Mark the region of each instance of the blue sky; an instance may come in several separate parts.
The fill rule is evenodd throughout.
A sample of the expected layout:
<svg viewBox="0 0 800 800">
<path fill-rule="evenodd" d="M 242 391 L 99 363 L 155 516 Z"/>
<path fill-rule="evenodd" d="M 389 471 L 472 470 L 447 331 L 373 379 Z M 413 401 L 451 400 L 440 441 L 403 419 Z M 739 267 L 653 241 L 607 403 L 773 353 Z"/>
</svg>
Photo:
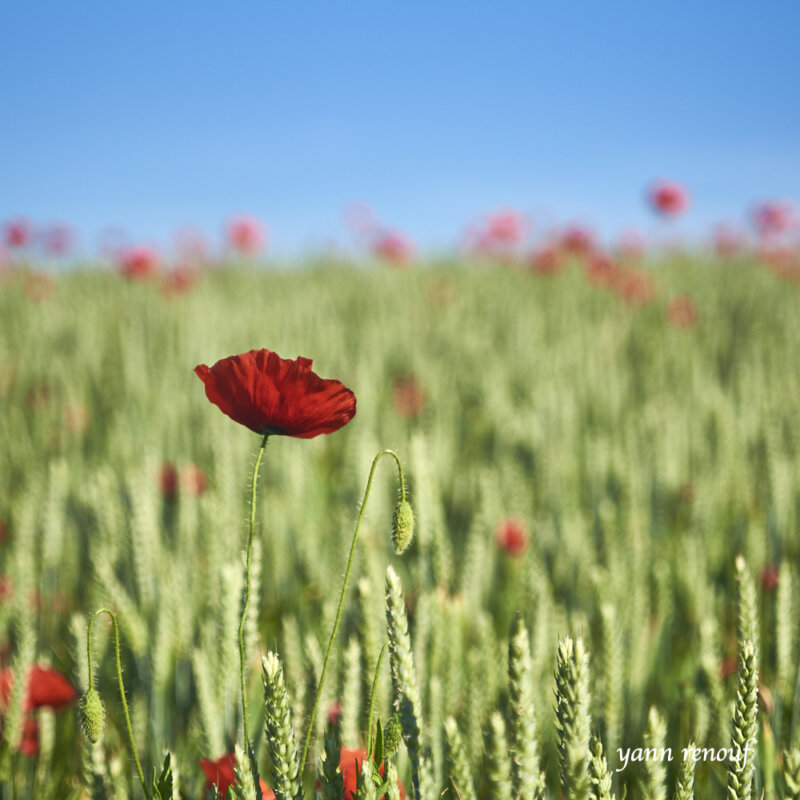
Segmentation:
<svg viewBox="0 0 800 800">
<path fill-rule="evenodd" d="M 677 227 L 687 235 L 698 235 L 719 219 L 741 220 L 754 199 L 800 196 L 800 48 L 800 4 L 793 2 L 622 2 L 595 0 L 496 2 L 318 0 L 314 2 L 30 2 L 5 4 L 0 38 L 0 81 L 3 109 L 0 136 L 0 220 L 22 214 L 38 222 L 65 220 L 79 229 L 83 250 L 92 250 L 103 227 L 122 226 L 133 239 L 166 244 L 177 227 L 190 226 L 217 238 L 224 220 L 238 211 L 253 214 L 267 223 L 274 253 L 297 253 L 333 242 L 352 245 L 341 210 L 355 201 L 368 202 L 383 221 L 407 232 L 425 248 L 451 247 L 468 221 L 496 207 L 515 207 L 529 212 L 540 229 L 555 221 L 581 220 L 608 237 L 631 225 L 649 232 L 657 228 L 641 199 L 647 182 L 664 176 L 686 184 L 694 206 Z"/>
</svg>

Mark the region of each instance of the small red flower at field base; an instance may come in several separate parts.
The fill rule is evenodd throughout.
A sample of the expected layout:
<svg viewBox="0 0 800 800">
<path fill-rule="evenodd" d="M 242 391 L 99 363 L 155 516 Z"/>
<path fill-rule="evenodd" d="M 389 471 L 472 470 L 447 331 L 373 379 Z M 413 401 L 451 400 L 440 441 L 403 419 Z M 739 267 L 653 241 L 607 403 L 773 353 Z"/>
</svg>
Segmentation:
<svg viewBox="0 0 800 800">
<path fill-rule="evenodd" d="M 236 763 L 236 758 L 234 752 L 223 756 L 216 760 L 201 758 L 199 764 L 207 779 L 206 790 L 210 790 L 212 786 L 216 786 L 221 798 L 225 798 L 228 788 L 236 782 L 234 770 Z M 268 786 L 262 777 L 260 785 L 262 800 L 275 800 L 274 793 Z"/>
<path fill-rule="evenodd" d="M 181 471 L 181 481 L 183 488 L 188 494 L 198 496 L 202 495 L 205 491 L 207 487 L 207 479 L 203 470 L 197 465 L 191 463 L 184 466 Z"/>
<path fill-rule="evenodd" d="M 270 350 L 260 349 L 222 359 L 210 367 L 203 364 L 196 366 L 195 372 L 204 384 L 207 398 L 235 421 L 262 435 L 283 435 L 301 438 L 311 438 L 336 431 L 348 423 L 356 413 L 356 396 L 339 381 L 322 379 L 311 370 L 312 360 L 300 357 L 295 360 L 283 359 Z"/>
<path fill-rule="evenodd" d="M 250 216 L 241 216 L 230 220 L 227 226 L 227 237 L 230 244 L 236 251 L 243 255 L 250 256 L 256 255 L 263 250 L 266 244 L 266 234 L 263 226 L 259 220 Z"/>
<path fill-rule="evenodd" d="M 172 501 L 177 497 L 179 481 L 177 469 L 171 462 L 165 462 L 162 466 L 159 476 L 160 487 L 162 494 L 165 500 Z"/>
<path fill-rule="evenodd" d="M 510 517 L 498 524 L 495 532 L 495 536 L 498 546 L 509 555 L 515 557 L 521 556 L 526 552 L 529 542 L 529 535 L 525 523 L 518 518 Z"/>
<path fill-rule="evenodd" d="M 22 734 L 19 745 L 19 751 L 24 757 L 32 758 L 38 755 L 39 749 L 38 722 L 32 715 L 27 715 L 24 720 L 23 725 Z"/>
<path fill-rule="evenodd" d="M 393 404 L 396 411 L 402 418 L 411 420 L 419 417 L 425 407 L 425 394 L 419 382 L 414 374 L 400 375 L 395 379 L 392 392 L 393 396 Z"/>
<path fill-rule="evenodd" d="M 759 580 L 764 590 L 769 593 L 774 593 L 777 588 L 779 581 L 779 565 L 774 563 L 768 563 L 762 567 L 759 573 Z"/>
<path fill-rule="evenodd" d="M 677 183 L 662 181 L 652 185 L 648 192 L 648 199 L 653 210 L 657 213 L 666 216 L 674 216 L 686 211 L 689 205 L 689 196 L 685 189 Z"/>
</svg>

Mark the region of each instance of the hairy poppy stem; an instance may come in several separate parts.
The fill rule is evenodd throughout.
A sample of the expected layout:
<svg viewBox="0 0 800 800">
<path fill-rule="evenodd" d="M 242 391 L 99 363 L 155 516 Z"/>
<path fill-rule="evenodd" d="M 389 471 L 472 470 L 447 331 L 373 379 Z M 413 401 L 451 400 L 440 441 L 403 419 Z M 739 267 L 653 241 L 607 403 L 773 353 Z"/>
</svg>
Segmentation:
<svg viewBox="0 0 800 800">
<path fill-rule="evenodd" d="M 346 592 L 351 572 L 360 529 L 365 512 L 376 468 L 379 461 L 384 455 L 390 455 L 396 462 L 399 474 L 400 483 L 401 501 L 406 500 L 406 490 L 402 465 L 396 453 L 389 449 L 384 449 L 376 455 L 373 461 L 357 521 L 350 550 L 336 615 L 331 635 L 324 658 L 321 675 L 318 684 L 305 738 L 298 774 L 303 775 L 316 715 L 321 697 L 330 658 L 341 620 Z"/>
<path fill-rule="evenodd" d="M 245 592 L 241 618 L 238 631 L 238 641 L 240 661 L 240 676 L 244 739 L 245 749 L 249 751 L 250 745 L 247 706 L 246 681 L 246 661 L 244 639 L 244 630 L 249 607 L 251 583 L 251 572 L 252 550 L 255 526 L 257 484 L 259 469 L 268 440 L 269 434 L 265 434 L 258 452 L 253 473 L 251 491 L 251 502 L 248 541 L 246 555 Z"/>
<path fill-rule="evenodd" d="M 381 649 L 376 666 L 371 689 L 368 716 L 367 739 L 367 754 L 368 758 L 372 758 L 372 751 L 373 741 L 372 730 L 374 714 L 374 707 L 382 662 L 390 643 L 386 641 Z"/>
<path fill-rule="evenodd" d="M 126 724 L 130 748 L 145 796 L 148 800 L 152 797 L 148 791 L 133 734 L 122 674 L 120 651 L 120 642 L 117 618 L 114 612 L 107 608 L 102 608 L 93 613 L 89 623 L 87 633 L 87 653 L 89 690 L 94 690 L 94 679 L 92 655 L 92 632 L 95 619 L 101 614 L 105 613 L 110 616 L 113 626 L 115 649 L 115 656 L 118 686 Z"/>
</svg>

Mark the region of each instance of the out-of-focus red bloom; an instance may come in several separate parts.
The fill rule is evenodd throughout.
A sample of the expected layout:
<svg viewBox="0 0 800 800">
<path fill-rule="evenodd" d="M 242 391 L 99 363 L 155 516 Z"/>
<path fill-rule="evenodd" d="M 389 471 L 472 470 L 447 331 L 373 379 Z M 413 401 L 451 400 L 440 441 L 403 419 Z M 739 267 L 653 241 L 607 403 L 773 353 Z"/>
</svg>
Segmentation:
<svg viewBox="0 0 800 800">
<path fill-rule="evenodd" d="M 554 275 L 562 269 L 564 265 L 563 259 L 558 249 L 552 246 L 546 246 L 533 252 L 529 259 L 530 268 L 533 273 L 544 276 L 550 276 Z"/>
<path fill-rule="evenodd" d="M 416 377 L 412 374 L 406 374 L 395 379 L 393 387 L 393 404 L 398 415 L 406 419 L 416 419 L 422 412 L 425 405 L 425 395 Z"/>
<path fill-rule="evenodd" d="M 765 246 L 760 248 L 757 254 L 758 260 L 779 278 L 789 281 L 800 279 L 800 253 L 786 246 Z"/>
<path fill-rule="evenodd" d="M 523 555 L 526 551 L 529 545 L 529 536 L 527 527 L 521 519 L 514 517 L 509 517 L 498 524 L 495 530 L 495 538 L 498 545 L 504 552 L 513 557 L 518 557 Z"/>
<path fill-rule="evenodd" d="M 234 770 L 236 763 L 235 753 L 229 753 L 215 760 L 200 758 L 199 764 L 207 779 L 205 789 L 210 790 L 212 786 L 216 786 L 220 796 L 224 799 L 230 786 L 236 783 Z M 262 800 L 275 800 L 274 792 L 269 787 L 263 778 L 259 780 Z"/>
<path fill-rule="evenodd" d="M 146 280 L 152 277 L 160 270 L 160 258 L 158 253 L 152 248 L 145 246 L 137 246 L 123 249 L 117 256 L 119 272 L 125 277 L 131 280 Z"/>
<path fill-rule="evenodd" d="M 200 273 L 198 269 L 186 266 L 178 266 L 168 272 L 163 279 L 161 286 L 162 294 L 166 297 L 170 299 L 189 292 L 200 280 Z"/>
<path fill-rule="evenodd" d="M 162 495 L 166 501 L 173 501 L 177 496 L 179 484 L 179 479 L 178 472 L 174 464 L 170 462 L 165 462 L 160 469 L 159 480 Z"/>
<path fill-rule="evenodd" d="M 23 722 L 22 734 L 19 746 L 19 751 L 24 757 L 33 758 L 39 753 L 38 721 L 31 715 L 26 715 Z"/>
<path fill-rule="evenodd" d="M 0 603 L 12 598 L 14 589 L 13 582 L 10 576 L 4 574 L 0 574 Z"/>
<path fill-rule="evenodd" d="M 396 266 L 406 266 L 414 259 L 415 253 L 414 245 L 408 237 L 396 231 L 386 230 L 374 232 L 372 247 L 373 253 L 378 257 Z"/>
<path fill-rule="evenodd" d="M 10 249 L 17 249 L 22 248 L 30 244 L 34 236 L 34 229 L 32 224 L 25 218 L 21 217 L 7 221 L 4 225 L 4 241 L 6 246 Z"/>
<path fill-rule="evenodd" d="M 765 237 L 780 235 L 790 230 L 800 222 L 800 216 L 796 205 L 792 200 L 784 199 L 764 202 L 754 207 L 752 211 L 752 220 L 755 227 L 760 236 Z"/>
<path fill-rule="evenodd" d="M 240 255 L 253 256 L 261 252 L 266 246 L 266 231 L 261 222 L 252 216 L 243 215 L 232 219 L 227 223 L 227 238 L 229 243 Z"/>
<path fill-rule="evenodd" d="M 587 280 L 596 286 L 607 288 L 613 288 L 622 275 L 622 271 L 612 258 L 607 255 L 600 253 L 591 255 L 586 264 L 584 269 Z"/>
<path fill-rule="evenodd" d="M 661 181 L 652 184 L 648 191 L 648 199 L 651 207 L 656 213 L 666 216 L 676 216 L 686 211 L 690 203 L 690 198 L 685 188 L 675 182 Z"/>
<path fill-rule="evenodd" d="M 344 795 L 345 800 L 351 800 L 355 794 L 357 789 L 357 779 L 364 761 L 367 757 L 366 751 L 362 748 L 354 749 L 342 748 L 340 752 L 340 763 L 339 767 L 343 777 Z M 400 796 L 404 800 L 406 796 L 404 788 L 398 778 L 398 785 Z M 379 772 L 382 777 L 384 773 L 384 764 L 381 764 Z"/>
<path fill-rule="evenodd" d="M 222 359 L 210 367 L 203 364 L 196 366 L 195 372 L 204 384 L 207 398 L 235 421 L 260 434 L 285 435 L 300 438 L 311 438 L 336 431 L 348 423 L 356 413 L 356 396 L 338 380 L 322 379 L 311 370 L 312 360 L 300 357 L 295 360 L 283 359 L 270 350 L 260 349 Z"/>
<path fill-rule="evenodd" d="M 61 256 L 69 254 L 74 245 L 74 232 L 69 226 L 61 223 L 54 223 L 43 230 L 40 236 L 41 243 L 46 253 L 55 256 Z"/>
<path fill-rule="evenodd" d="M 770 593 L 774 593 L 777 588 L 779 581 L 779 565 L 774 563 L 770 563 L 763 566 L 759 574 L 759 580 L 764 590 Z"/>
<path fill-rule="evenodd" d="M 4 520 L 0 519 L 0 545 L 6 541 L 8 533 L 8 527 Z"/>
<path fill-rule="evenodd" d="M 677 328 L 687 328 L 693 326 L 696 322 L 698 318 L 698 310 L 696 305 L 690 296 L 686 295 L 678 295 L 671 300 L 667 308 L 667 316 L 670 323 Z"/>
<path fill-rule="evenodd" d="M 33 665 L 27 675 L 27 691 L 24 703 L 24 711 L 30 711 L 44 707 L 57 711 L 61 710 L 74 701 L 78 693 L 76 688 L 59 672 L 49 667 L 37 665 Z M 5 668 L 0 673 L 0 704 L 5 707 L 9 701 L 14 679 L 14 675 L 10 668 Z"/>
<path fill-rule="evenodd" d="M 486 215 L 467 229 L 465 236 L 466 248 L 479 255 L 486 255 L 492 257 L 509 258 L 513 252 L 524 240 L 530 228 L 530 222 L 527 216 L 515 210 L 507 209 L 500 209 Z"/>
<path fill-rule="evenodd" d="M 207 479 L 203 470 L 197 465 L 191 463 L 184 466 L 181 471 L 181 483 L 185 491 L 189 494 L 196 496 L 200 496 L 206 491 L 207 485 Z"/>
<path fill-rule="evenodd" d="M 578 225 L 571 225 L 562 232 L 559 238 L 559 243 L 562 250 L 570 254 L 578 256 L 587 256 L 595 250 L 595 238 L 592 232 L 585 228 Z"/>
<path fill-rule="evenodd" d="M 34 271 L 27 274 L 25 278 L 24 287 L 25 294 L 32 302 L 39 303 L 49 298 L 53 293 L 55 289 L 55 281 L 52 276 L 44 272 Z"/>
<path fill-rule="evenodd" d="M 635 307 L 645 305 L 653 300 L 655 296 L 655 289 L 652 278 L 647 274 L 638 270 L 628 270 L 623 273 L 615 284 L 615 288 L 621 298 L 629 305 Z"/>
</svg>

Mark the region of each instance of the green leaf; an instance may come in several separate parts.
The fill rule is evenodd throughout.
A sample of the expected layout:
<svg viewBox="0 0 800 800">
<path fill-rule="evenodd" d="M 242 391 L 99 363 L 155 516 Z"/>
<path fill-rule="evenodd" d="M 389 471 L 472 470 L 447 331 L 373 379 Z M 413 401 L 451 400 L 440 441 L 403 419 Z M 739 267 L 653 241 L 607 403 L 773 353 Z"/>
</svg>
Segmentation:
<svg viewBox="0 0 800 800">
<path fill-rule="evenodd" d="M 377 724 L 376 738 L 372 758 L 375 765 L 379 768 L 381 763 L 383 762 L 383 733 L 380 719 L 378 719 Z"/>
<path fill-rule="evenodd" d="M 153 800 L 173 800 L 173 779 L 171 763 L 171 754 L 167 750 L 164 760 L 160 776 L 156 776 L 155 769 L 153 775 L 152 788 Z"/>
</svg>

